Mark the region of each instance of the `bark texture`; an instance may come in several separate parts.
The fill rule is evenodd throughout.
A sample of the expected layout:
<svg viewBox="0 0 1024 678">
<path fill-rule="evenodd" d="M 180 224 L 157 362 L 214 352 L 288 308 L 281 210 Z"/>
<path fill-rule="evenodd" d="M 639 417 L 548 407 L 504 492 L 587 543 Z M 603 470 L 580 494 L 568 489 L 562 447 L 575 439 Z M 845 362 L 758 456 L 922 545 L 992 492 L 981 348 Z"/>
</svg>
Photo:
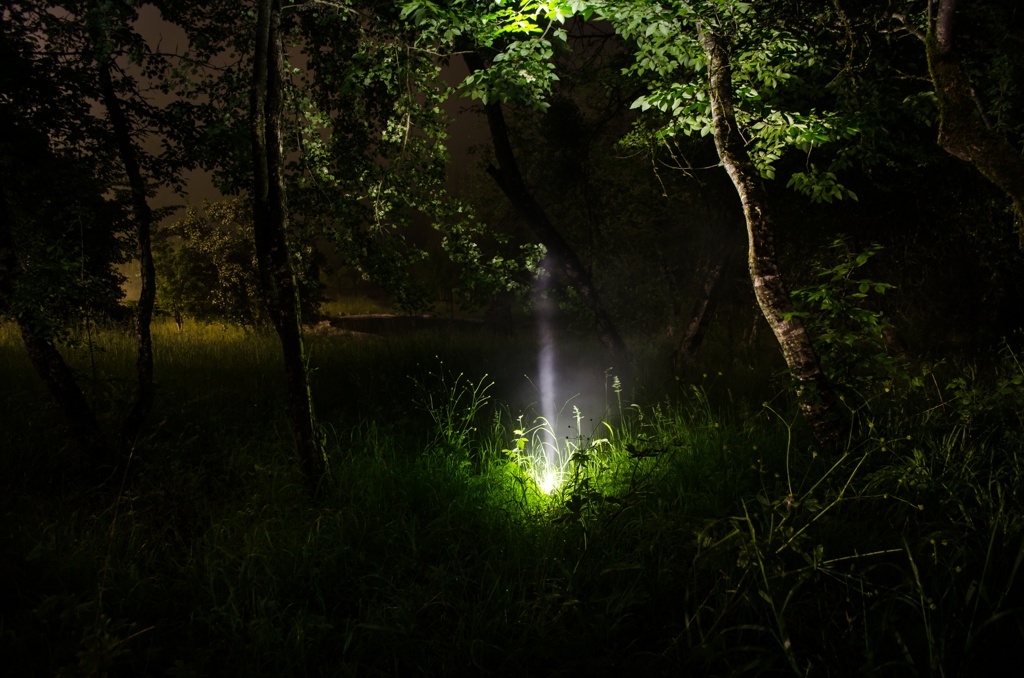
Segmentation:
<svg viewBox="0 0 1024 678">
<path fill-rule="evenodd" d="M 1012 200 L 1022 249 L 1024 249 L 1024 157 L 1005 137 L 988 124 L 953 44 L 955 0 L 939 0 L 935 17 L 925 38 L 927 59 L 940 113 L 938 143 L 948 153 L 975 166 L 986 178 L 1006 193 Z"/>
<path fill-rule="evenodd" d="M 283 172 L 283 152 L 280 126 L 283 108 L 282 53 L 280 30 L 280 0 L 259 0 L 257 29 L 250 103 L 250 132 L 254 175 L 253 196 L 254 237 L 264 300 L 282 345 L 291 423 L 304 478 L 314 497 L 326 490 L 329 470 L 322 444 L 317 434 L 303 345 L 298 291 L 286 237 L 287 216 Z"/>
<path fill-rule="evenodd" d="M 101 452 L 99 425 L 71 370 L 49 336 L 39 328 L 33 320 L 31 313 L 20 313 L 12 308 L 17 279 L 21 271 L 21 264 L 14 240 L 12 218 L 4 187 L 0 185 L 0 310 L 9 313 L 13 311 L 31 364 L 57 402 L 72 435 L 94 462 Z"/>
<path fill-rule="evenodd" d="M 558 263 L 564 275 L 595 319 L 595 331 L 619 374 L 630 374 L 631 366 L 628 351 L 614 322 L 601 301 L 591 275 L 570 245 L 566 242 L 527 186 L 519 168 L 509 137 L 507 126 L 500 103 L 491 103 L 484 106 L 498 166 L 489 166 L 487 171 L 547 250 Z M 476 52 L 468 52 L 463 56 L 471 73 L 484 68 L 483 59 Z"/>
<path fill-rule="evenodd" d="M 137 391 L 133 405 L 122 427 L 122 437 L 130 443 L 135 439 L 145 419 L 152 408 L 154 397 L 153 361 L 151 323 L 155 302 L 155 269 L 151 241 L 153 217 L 147 197 L 146 185 L 132 138 L 128 120 L 115 90 L 111 73 L 112 64 L 107 60 L 98 65 L 103 102 L 108 114 L 120 158 L 124 166 L 130 190 L 132 213 L 136 238 L 136 255 L 140 262 L 140 293 L 135 320 L 135 327 L 137 346 L 136 370 L 137 376 Z"/>
<path fill-rule="evenodd" d="M 839 423 L 837 401 L 820 364 L 809 335 L 801 320 L 793 315 L 794 309 L 778 264 L 774 242 L 774 230 L 765 189 L 759 173 L 749 157 L 735 118 L 730 60 L 724 41 L 710 29 L 702 29 L 701 34 L 702 45 L 709 60 L 709 90 L 714 126 L 714 136 L 719 156 L 740 197 L 747 229 L 749 271 L 757 301 L 779 344 L 784 358 L 798 385 L 798 396 L 803 414 L 819 443 L 830 447 L 838 437 Z"/>
</svg>

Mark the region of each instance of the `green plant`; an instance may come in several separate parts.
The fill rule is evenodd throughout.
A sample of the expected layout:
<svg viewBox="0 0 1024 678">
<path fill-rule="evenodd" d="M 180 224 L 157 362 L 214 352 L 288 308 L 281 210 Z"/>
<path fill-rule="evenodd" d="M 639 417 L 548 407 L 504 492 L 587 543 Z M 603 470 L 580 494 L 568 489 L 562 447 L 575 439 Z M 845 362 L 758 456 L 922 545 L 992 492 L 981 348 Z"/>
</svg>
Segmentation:
<svg viewBox="0 0 1024 678">
<path fill-rule="evenodd" d="M 488 391 L 493 384 L 485 373 L 476 383 L 468 379 L 464 373 L 454 374 L 446 370 L 444 362 L 440 360 L 437 372 L 429 372 L 423 383 L 410 376 L 419 393 L 418 407 L 429 415 L 433 423 L 433 440 L 429 447 L 448 455 L 452 455 L 468 460 L 475 459 L 479 462 L 480 437 L 479 433 L 480 417 L 490 398 Z"/>
<path fill-rule="evenodd" d="M 613 429 L 607 422 L 601 421 L 608 433 L 608 437 L 596 438 L 585 437 L 581 430 L 583 416 L 578 407 L 573 406 L 573 418 L 575 422 L 576 440 L 565 439 L 565 468 L 560 469 L 561 480 L 556 487 L 560 503 L 564 509 L 564 513 L 555 520 L 565 522 L 578 522 L 586 526 L 588 519 L 593 517 L 608 498 L 599 485 L 603 474 L 609 470 L 608 453 L 612 447 Z"/>
<path fill-rule="evenodd" d="M 496 674 L 601 674 L 609 666 L 632 666 L 648 675 L 773 675 L 900 674 L 1004 675 L 998 661 L 1018 661 L 1023 524 L 1020 402 L 1012 388 L 1020 369 L 1011 351 L 996 368 L 936 374 L 938 405 L 918 390 L 883 416 L 867 416 L 836 458 L 811 460 L 793 428 L 798 413 L 776 405 L 747 417 L 748 403 L 722 403 L 700 386 L 642 405 L 625 405 L 606 424 L 575 410 L 558 443 L 565 456 L 563 486 L 547 495 L 537 489 L 538 453 L 552 439 L 546 420 L 517 417 L 479 374 L 495 349 L 511 375 L 535 361 L 535 345 L 425 334 L 367 343 L 342 336 L 317 336 L 317 393 L 339 484 L 320 504 L 310 507 L 292 460 L 272 335 L 230 327 L 190 325 L 179 334 L 167 320 L 158 323 L 159 425 L 141 442 L 128 483 L 67 484 L 55 497 L 51 477 L 60 448 L 15 331 L 0 326 L 0 371 L 10 387 L 0 395 L 0 421 L 13 444 L 0 449 L 3 488 L 0 563 L 10 582 L 0 606 L 0 652 L 15 673 L 230 675 L 306 674 L 385 675 L 469 670 Z M 130 375 L 133 341 L 123 333 L 101 329 L 96 336 L 101 373 Z M 414 382 L 419 410 L 410 411 L 408 375 L 423 363 L 435 366 Z M 940 385 L 959 379 L 973 395 L 964 399 Z M 606 395 L 615 410 L 614 383 Z"/>
<path fill-rule="evenodd" d="M 998 424 L 1007 427 L 1007 431 L 1018 430 L 1024 425 L 1024 409 L 1020 405 L 1024 400 L 1024 368 L 1015 352 L 1008 343 L 1004 343 L 993 376 L 982 379 L 973 368 L 967 367 L 963 373 L 950 379 L 944 388 L 953 395 L 948 404 L 944 400 L 940 405 L 943 410 L 952 410 L 962 424 L 988 426 Z"/>
<path fill-rule="evenodd" d="M 905 356 L 891 351 L 885 339 L 893 330 L 892 325 L 872 303 L 871 295 L 882 295 L 894 286 L 862 276 L 861 269 L 884 249 L 877 243 L 855 254 L 842 237 L 831 244 L 828 257 L 832 264 L 820 264 L 816 273 L 818 284 L 797 289 L 791 293 L 796 309 L 795 315 L 801 317 L 811 333 L 823 367 L 835 388 L 846 396 L 866 400 L 876 397 L 880 390 L 889 391 L 895 381 L 901 381 L 908 377 L 908 364 Z"/>
<path fill-rule="evenodd" d="M 190 205 L 183 218 L 157 231 L 154 247 L 155 262 L 158 274 L 157 299 L 161 308 L 167 312 L 187 315 L 197 319 L 226 321 L 248 326 L 258 326 L 266 322 L 253 234 L 250 199 L 243 196 L 215 202 L 205 201 L 200 209 Z M 304 247 L 293 255 L 303 314 L 307 319 L 318 316 L 323 285 L 319 282 L 320 255 L 313 247 Z"/>
</svg>

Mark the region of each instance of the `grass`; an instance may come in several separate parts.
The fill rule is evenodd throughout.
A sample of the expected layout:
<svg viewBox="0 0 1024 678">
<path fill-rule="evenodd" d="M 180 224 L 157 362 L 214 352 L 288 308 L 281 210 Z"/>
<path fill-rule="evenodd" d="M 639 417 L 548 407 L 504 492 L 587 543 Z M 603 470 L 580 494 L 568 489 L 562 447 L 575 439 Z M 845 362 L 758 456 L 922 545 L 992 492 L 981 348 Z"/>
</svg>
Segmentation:
<svg viewBox="0 0 1024 678">
<path fill-rule="evenodd" d="M 395 313 L 394 306 L 386 299 L 376 299 L 363 295 L 348 295 L 336 293 L 321 306 L 321 312 L 326 316 L 331 317 L 353 315 L 378 314 L 386 314 Z"/>
<path fill-rule="evenodd" d="M 310 337 L 315 396 L 338 483 L 330 496 L 316 506 L 305 497 L 291 448 L 275 339 L 233 328 L 195 326 L 178 335 L 168 323 L 157 331 L 158 403 L 145 438 L 136 447 L 128 475 L 99 483 L 64 474 L 65 448 L 56 411 L 32 374 L 9 327 L 0 328 L 1 423 L 10 436 L 2 452 L 0 650 L 11 675 L 625 675 L 993 675 L 1023 658 L 1020 566 L 1024 558 L 1021 373 L 1011 353 L 991 375 L 951 369 L 853 407 L 849 439 L 837 455 L 817 458 L 791 406 L 729 399 L 746 386 L 708 381 L 668 393 L 647 392 L 640 404 L 600 392 L 566 427 L 566 483 L 546 496 L 528 473 L 537 415 L 523 377 L 533 358 L 530 340 L 429 333 L 369 341 L 345 336 Z M 92 352 L 78 347 L 68 354 L 107 420 L 116 419 L 130 393 L 131 341 L 115 332 L 103 332 Z M 569 353 L 585 365 L 583 348 Z"/>
</svg>

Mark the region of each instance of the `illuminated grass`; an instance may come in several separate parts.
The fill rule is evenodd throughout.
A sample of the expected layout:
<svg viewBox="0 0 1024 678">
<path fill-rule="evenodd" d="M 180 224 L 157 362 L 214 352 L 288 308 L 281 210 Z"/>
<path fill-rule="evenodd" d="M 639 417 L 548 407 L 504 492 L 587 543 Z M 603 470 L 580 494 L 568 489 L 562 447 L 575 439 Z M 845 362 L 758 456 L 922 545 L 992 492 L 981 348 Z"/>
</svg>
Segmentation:
<svg viewBox="0 0 1024 678">
<path fill-rule="evenodd" d="M 371 314 L 394 313 L 395 311 L 392 305 L 385 300 L 377 300 L 361 295 L 357 296 L 349 295 L 336 295 L 335 297 L 323 303 L 320 310 L 323 315 L 330 317 L 338 316 Z"/>
<path fill-rule="evenodd" d="M 273 337 L 211 326 L 181 334 L 164 324 L 158 335 L 158 404 L 127 478 L 100 484 L 63 475 L 59 421 L 16 344 L 0 346 L 5 384 L 0 421 L 13 444 L 2 450 L 0 565 L 8 583 L 0 608 L 0 652 L 12 674 L 207 675 L 604 675 L 620 668 L 648 675 L 785 675 L 796 665 L 814 675 L 844 666 L 863 673 L 923 674 L 940 665 L 950 674 L 1002 675 L 995 662 L 1014 659 L 1020 614 L 1014 610 L 1022 537 L 1019 385 L 1011 368 L 985 381 L 955 376 L 944 408 L 922 398 L 912 412 L 864 413 L 847 449 L 826 463 L 812 458 L 794 410 L 779 402 L 746 418 L 698 388 L 622 406 L 600 394 L 560 422 L 560 484 L 547 486 L 545 443 L 555 437 L 532 397 L 512 399 L 535 357 L 533 343 L 429 334 L 368 343 L 341 336 L 311 338 L 314 389 L 338 484 L 322 504 L 309 503 L 295 464 Z M 123 403 L 130 390 L 131 339 L 114 333 L 96 338 L 97 399 Z M 89 384 L 88 354 L 76 349 L 72 358 Z"/>
</svg>

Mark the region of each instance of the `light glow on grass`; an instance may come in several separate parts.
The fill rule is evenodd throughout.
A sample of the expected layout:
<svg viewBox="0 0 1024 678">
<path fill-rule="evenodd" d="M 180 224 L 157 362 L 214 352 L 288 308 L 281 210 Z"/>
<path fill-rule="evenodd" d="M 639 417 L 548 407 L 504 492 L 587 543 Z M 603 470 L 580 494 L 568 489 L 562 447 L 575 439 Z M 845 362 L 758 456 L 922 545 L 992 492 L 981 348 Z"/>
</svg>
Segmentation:
<svg viewBox="0 0 1024 678">
<path fill-rule="evenodd" d="M 553 435 L 546 423 L 535 424 L 531 429 L 517 428 L 515 432 L 516 438 L 513 449 L 504 450 L 513 458 L 523 476 L 532 480 L 534 487 L 545 497 L 556 494 L 566 480 L 566 474 L 563 465 L 549 460 L 558 460 L 561 456 L 548 441 Z"/>
<path fill-rule="evenodd" d="M 548 465 L 534 475 L 534 479 L 541 492 L 546 495 L 550 495 L 557 491 L 564 481 L 564 475 L 561 469 L 556 466 Z"/>
</svg>

